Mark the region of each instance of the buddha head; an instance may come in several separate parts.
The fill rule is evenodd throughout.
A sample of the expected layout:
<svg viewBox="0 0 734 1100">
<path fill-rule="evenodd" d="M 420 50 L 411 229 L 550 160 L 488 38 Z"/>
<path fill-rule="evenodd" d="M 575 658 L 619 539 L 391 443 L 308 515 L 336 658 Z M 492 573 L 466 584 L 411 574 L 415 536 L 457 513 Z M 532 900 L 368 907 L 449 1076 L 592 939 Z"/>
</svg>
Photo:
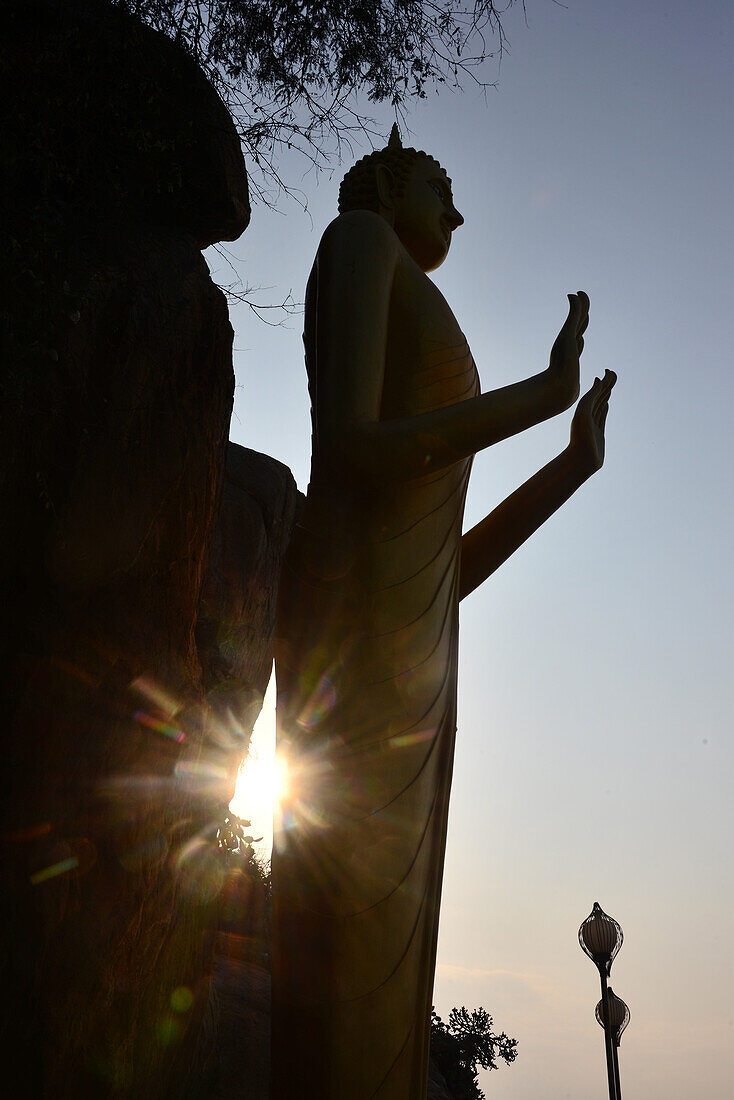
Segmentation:
<svg viewBox="0 0 734 1100">
<path fill-rule="evenodd" d="M 410 255 L 424 272 L 432 271 L 442 263 L 449 251 L 452 232 L 463 223 L 463 218 L 454 205 L 450 179 L 438 162 L 425 152 L 403 147 L 395 124 L 386 148 L 371 153 L 359 160 L 345 175 L 339 191 L 339 214 L 358 209 L 374 211 L 388 221 Z"/>
</svg>

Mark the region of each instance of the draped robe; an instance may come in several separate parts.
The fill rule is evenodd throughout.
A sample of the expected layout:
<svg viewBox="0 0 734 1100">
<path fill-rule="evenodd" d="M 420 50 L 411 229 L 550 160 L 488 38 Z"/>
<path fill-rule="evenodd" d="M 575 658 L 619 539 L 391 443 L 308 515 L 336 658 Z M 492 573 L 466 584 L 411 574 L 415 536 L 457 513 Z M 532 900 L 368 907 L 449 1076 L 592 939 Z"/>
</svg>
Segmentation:
<svg viewBox="0 0 734 1100">
<path fill-rule="evenodd" d="M 313 425 L 313 459 L 306 505 L 294 533 L 281 578 L 277 633 L 278 745 L 289 776 L 273 853 L 273 1039 L 271 1096 L 280 1100 L 425 1100 L 433 978 L 455 732 L 459 581 L 462 518 L 471 459 L 462 459 L 422 476 L 402 477 L 400 470 L 380 484 L 369 484 L 322 454 L 319 432 L 320 387 L 324 385 L 316 352 L 318 274 L 312 274 L 307 295 L 305 340 Z M 390 327 L 400 326 L 400 340 L 387 338 L 380 419 L 407 418 L 478 395 L 477 371 L 464 336 L 439 290 L 405 254 L 392 294 Z"/>
</svg>

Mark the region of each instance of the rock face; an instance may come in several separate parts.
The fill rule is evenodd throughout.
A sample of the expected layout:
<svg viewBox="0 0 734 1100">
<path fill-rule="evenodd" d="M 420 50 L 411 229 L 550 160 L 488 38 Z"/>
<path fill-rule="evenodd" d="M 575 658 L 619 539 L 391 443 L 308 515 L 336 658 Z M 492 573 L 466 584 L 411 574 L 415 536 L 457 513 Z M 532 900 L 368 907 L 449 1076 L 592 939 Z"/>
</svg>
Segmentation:
<svg viewBox="0 0 734 1100">
<path fill-rule="evenodd" d="M 2 140 L 10 170 L 3 182 L 3 251 L 14 263 L 2 317 L 3 360 L 0 573 L 5 621 L 0 664 L 6 746 L 2 782 L 2 1034 L 4 1062 L 18 1097 L 176 1096 L 181 1075 L 191 1076 L 190 1052 L 211 1011 L 209 988 L 217 899 L 225 877 L 213 840 L 230 776 L 248 736 L 248 714 L 238 713 L 223 731 L 220 700 L 258 699 L 271 662 L 271 621 L 278 563 L 296 507 L 296 488 L 283 466 L 230 447 L 227 482 L 224 473 L 233 388 L 232 333 L 224 297 L 212 282 L 199 249 L 213 241 L 238 237 L 249 221 L 247 181 L 237 136 L 225 108 L 191 60 L 160 36 L 95 0 L 17 0 L 4 6 Z M 212 572 L 196 641 L 199 606 L 213 544 Z M 235 657 L 228 640 L 250 647 Z"/>
<path fill-rule="evenodd" d="M 233 708 L 241 715 L 252 703 L 242 692 L 244 684 L 251 687 L 258 712 L 272 668 L 272 643 L 275 624 L 277 585 L 273 583 L 278 575 L 281 559 L 303 497 L 297 491 L 289 468 L 269 457 L 230 442 L 227 447 L 225 480 L 218 524 L 215 532 L 197 624 L 196 633 L 205 687 L 220 715 Z"/>
<path fill-rule="evenodd" d="M 268 456 L 228 443 L 224 490 L 199 612 L 196 633 L 210 712 L 210 760 L 217 754 L 223 768 L 230 771 L 230 785 L 234 785 L 234 769 L 245 750 L 271 674 L 278 575 L 293 524 L 303 502 L 288 468 Z M 269 1100 L 270 976 L 265 908 L 267 888 L 262 876 L 239 866 L 229 873 L 222 892 L 219 925 L 213 947 L 207 1009 L 190 1051 L 190 1068 L 180 1100 L 223 1100 L 233 1095 L 234 1081 L 250 1100 Z"/>
</svg>

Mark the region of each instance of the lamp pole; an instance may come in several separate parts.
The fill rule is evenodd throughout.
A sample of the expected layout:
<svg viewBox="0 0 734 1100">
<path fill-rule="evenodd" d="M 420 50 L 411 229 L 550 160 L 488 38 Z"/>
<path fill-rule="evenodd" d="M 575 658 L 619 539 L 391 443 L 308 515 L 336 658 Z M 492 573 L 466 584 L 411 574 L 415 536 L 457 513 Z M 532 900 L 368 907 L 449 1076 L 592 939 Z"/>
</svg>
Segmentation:
<svg viewBox="0 0 734 1100">
<path fill-rule="evenodd" d="M 604 1030 L 609 1096 L 609 1100 L 621 1100 L 614 1034 L 608 984 L 608 979 L 613 961 L 623 943 L 623 934 L 619 923 L 603 911 L 596 901 L 591 913 L 581 925 L 579 929 L 579 943 L 584 952 L 595 964 L 599 972 L 601 985 L 601 1000 L 597 1008 L 597 1017 Z"/>
<path fill-rule="evenodd" d="M 615 1034 L 613 1037 L 613 1044 L 612 1049 L 614 1065 L 614 1070 L 617 1094 L 617 1100 L 621 1100 L 621 1090 L 618 1055 L 619 1043 L 619 1039 Z M 611 986 L 608 991 L 611 995 Z"/>
<path fill-rule="evenodd" d="M 602 997 L 600 1003 L 602 1007 L 602 1024 L 604 1031 L 608 1081 L 609 1089 L 609 1100 L 619 1100 L 614 1063 L 614 1048 L 609 1015 L 607 976 L 606 972 L 600 968 L 601 987 Z"/>
</svg>

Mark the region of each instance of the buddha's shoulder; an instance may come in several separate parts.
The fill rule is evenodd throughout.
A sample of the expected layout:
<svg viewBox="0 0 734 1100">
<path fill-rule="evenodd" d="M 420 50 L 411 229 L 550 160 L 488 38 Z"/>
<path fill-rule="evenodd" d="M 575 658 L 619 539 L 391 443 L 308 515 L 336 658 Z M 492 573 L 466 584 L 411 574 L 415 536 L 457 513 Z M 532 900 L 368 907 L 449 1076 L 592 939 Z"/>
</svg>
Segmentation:
<svg viewBox="0 0 734 1100">
<path fill-rule="evenodd" d="M 378 214 L 368 210 L 353 210 L 337 216 L 327 227 L 322 236 L 318 251 L 320 256 L 326 253 L 357 253 L 368 254 L 376 252 L 398 254 L 402 251 L 402 246 L 395 232 L 385 219 Z"/>
</svg>

